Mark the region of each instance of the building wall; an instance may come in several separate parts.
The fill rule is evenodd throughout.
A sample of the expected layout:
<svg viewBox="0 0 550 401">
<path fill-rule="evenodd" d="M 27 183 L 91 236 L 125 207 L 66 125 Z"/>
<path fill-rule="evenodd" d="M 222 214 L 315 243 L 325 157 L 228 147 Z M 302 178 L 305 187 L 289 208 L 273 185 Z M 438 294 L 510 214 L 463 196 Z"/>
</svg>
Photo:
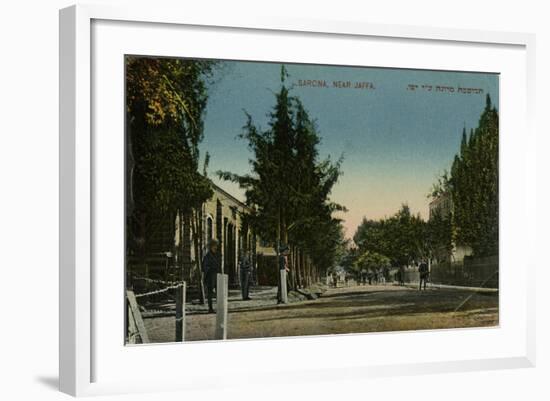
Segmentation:
<svg viewBox="0 0 550 401">
<path fill-rule="evenodd" d="M 223 272 L 229 275 L 229 282 L 234 285 L 239 283 L 239 272 L 238 265 L 239 259 L 246 250 L 250 252 L 254 270 L 258 269 L 267 268 L 267 264 L 262 263 L 268 257 L 277 256 L 274 248 L 262 242 L 253 231 L 243 220 L 243 216 L 253 211 L 242 202 L 217 186 L 213 186 L 213 196 L 202 205 L 203 229 L 201 235 L 205 253 L 210 239 L 215 238 L 220 242 L 220 248 Z M 192 260 L 196 260 L 196 256 L 193 248 L 192 253 Z M 252 274 L 255 279 L 257 274 Z"/>
<path fill-rule="evenodd" d="M 250 209 L 247 206 L 218 187 L 214 187 L 214 194 L 203 206 L 203 232 L 201 233 L 203 242 L 206 246 L 211 238 L 216 238 L 220 243 L 220 248 L 222 263 L 222 271 L 228 275 L 231 283 L 238 283 L 238 261 L 244 250 L 252 248 L 253 236 L 250 229 L 244 226 L 242 219 L 243 214 L 250 213 Z"/>
</svg>

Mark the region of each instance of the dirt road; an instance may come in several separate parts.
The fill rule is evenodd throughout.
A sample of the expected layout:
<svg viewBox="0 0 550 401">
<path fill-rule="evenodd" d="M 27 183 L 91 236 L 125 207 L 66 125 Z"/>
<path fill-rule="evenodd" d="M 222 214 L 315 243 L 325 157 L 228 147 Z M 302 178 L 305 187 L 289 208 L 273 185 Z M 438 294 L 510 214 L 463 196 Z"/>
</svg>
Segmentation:
<svg viewBox="0 0 550 401">
<path fill-rule="evenodd" d="M 314 301 L 306 301 L 288 305 L 270 306 L 256 309 L 238 310 L 229 313 L 228 339 L 286 336 L 333 334 L 467 327 L 498 326 L 498 292 L 490 293 L 477 293 L 470 290 L 447 288 L 432 288 L 422 292 L 412 288 L 389 285 L 383 286 L 353 286 L 328 290 L 322 297 Z M 215 315 L 196 314 L 187 317 L 186 341 L 213 339 Z M 174 342 L 174 317 L 158 317 L 144 320 L 152 342 Z"/>
</svg>

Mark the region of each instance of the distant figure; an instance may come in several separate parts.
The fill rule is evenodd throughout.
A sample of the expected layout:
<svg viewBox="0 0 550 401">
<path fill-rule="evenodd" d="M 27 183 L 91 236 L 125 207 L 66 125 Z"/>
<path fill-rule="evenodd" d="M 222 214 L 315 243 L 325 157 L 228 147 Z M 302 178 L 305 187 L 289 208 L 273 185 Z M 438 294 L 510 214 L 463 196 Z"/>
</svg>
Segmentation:
<svg viewBox="0 0 550 401">
<path fill-rule="evenodd" d="M 379 283 L 379 273 L 378 269 L 375 269 L 373 276 L 374 283 L 375 285 Z"/>
<path fill-rule="evenodd" d="M 250 300 L 249 293 L 250 280 L 251 278 L 250 276 L 252 268 L 251 264 L 250 255 L 247 251 L 242 257 L 239 263 L 240 282 L 242 298 L 244 300 Z"/>
<path fill-rule="evenodd" d="M 399 269 L 398 273 L 399 283 L 400 286 L 404 286 L 405 284 L 405 270 L 404 266 L 400 266 Z"/>
<path fill-rule="evenodd" d="M 383 269 L 383 274 L 384 280 L 385 282 L 390 281 L 390 270 L 388 266 L 385 266 Z"/>
<path fill-rule="evenodd" d="M 429 276 L 429 269 L 428 265 L 424 259 L 420 264 L 419 266 L 420 280 L 419 286 L 419 290 L 422 290 L 422 284 L 424 284 L 424 290 L 426 290 L 426 286 Z"/>
<path fill-rule="evenodd" d="M 361 279 L 362 285 L 366 285 L 367 277 L 367 271 L 364 269 L 362 269 L 361 272 Z"/>
<path fill-rule="evenodd" d="M 372 271 L 369 271 L 367 274 L 368 284 L 371 285 L 372 285 L 373 278 L 373 274 Z"/>
<path fill-rule="evenodd" d="M 348 285 L 349 277 L 347 273 L 344 275 L 344 280 L 346 288 Z"/>
<path fill-rule="evenodd" d="M 288 256 L 290 251 L 288 246 L 282 246 L 279 248 L 278 275 L 278 289 L 277 298 L 278 304 L 283 303 L 282 294 L 282 290 L 281 271 L 289 272 Z M 288 284 L 287 286 L 287 292 L 288 290 Z"/>
<path fill-rule="evenodd" d="M 337 288 L 338 278 L 338 276 L 336 272 L 333 272 L 332 274 L 333 284 L 334 288 Z"/>
<path fill-rule="evenodd" d="M 379 272 L 379 282 L 384 285 L 386 284 L 386 277 L 385 277 L 383 269 L 380 269 Z"/>
<path fill-rule="evenodd" d="M 218 252 L 219 243 L 217 239 L 212 239 L 209 243 L 208 250 L 206 254 L 203 258 L 202 264 L 202 268 L 204 275 L 204 283 L 207 291 L 208 305 L 209 309 L 208 313 L 214 313 L 213 305 L 212 301 L 214 289 L 216 285 L 217 274 L 219 273 L 221 264 Z"/>
</svg>

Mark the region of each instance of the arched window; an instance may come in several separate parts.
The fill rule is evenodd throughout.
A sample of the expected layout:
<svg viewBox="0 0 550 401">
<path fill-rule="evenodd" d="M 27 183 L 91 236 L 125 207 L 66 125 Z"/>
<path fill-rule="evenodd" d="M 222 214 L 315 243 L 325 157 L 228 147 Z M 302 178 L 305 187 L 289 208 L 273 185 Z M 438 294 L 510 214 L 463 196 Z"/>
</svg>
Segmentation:
<svg viewBox="0 0 550 401">
<path fill-rule="evenodd" d="M 213 237 L 213 221 L 211 217 L 209 216 L 207 217 L 206 226 L 206 232 L 207 236 L 206 241 L 207 239 L 207 245 Z"/>
</svg>

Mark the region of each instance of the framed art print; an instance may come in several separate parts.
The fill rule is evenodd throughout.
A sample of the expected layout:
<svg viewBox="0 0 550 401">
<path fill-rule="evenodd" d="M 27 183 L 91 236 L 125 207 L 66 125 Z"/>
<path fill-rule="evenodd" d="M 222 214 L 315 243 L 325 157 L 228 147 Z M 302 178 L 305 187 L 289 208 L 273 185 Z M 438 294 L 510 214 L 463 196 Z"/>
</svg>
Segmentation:
<svg viewBox="0 0 550 401">
<path fill-rule="evenodd" d="M 499 95 L 498 74 L 181 58 L 126 55 L 125 60 L 126 113 L 126 289 L 137 303 L 128 310 L 127 343 L 146 343 L 454 328 L 498 326 L 498 183 Z M 224 302 L 230 315 L 217 315 Z M 217 286 L 223 275 L 228 288 Z M 216 324 L 227 326 L 216 335 Z"/>
<path fill-rule="evenodd" d="M 534 39 L 530 35 L 250 17 L 181 14 L 78 5 L 61 11 L 60 152 L 61 156 L 60 389 L 74 395 L 199 388 L 214 376 L 218 386 L 231 386 L 242 373 L 268 385 L 274 378 L 320 380 L 332 377 L 399 375 L 411 369 L 421 373 L 530 366 L 534 363 L 533 290 L 529 279 L 534 218 L 534 135 L 531 131 Z M 289 355 L 300 355 L 300 366 L 286 364 Z"/>
</svg>

